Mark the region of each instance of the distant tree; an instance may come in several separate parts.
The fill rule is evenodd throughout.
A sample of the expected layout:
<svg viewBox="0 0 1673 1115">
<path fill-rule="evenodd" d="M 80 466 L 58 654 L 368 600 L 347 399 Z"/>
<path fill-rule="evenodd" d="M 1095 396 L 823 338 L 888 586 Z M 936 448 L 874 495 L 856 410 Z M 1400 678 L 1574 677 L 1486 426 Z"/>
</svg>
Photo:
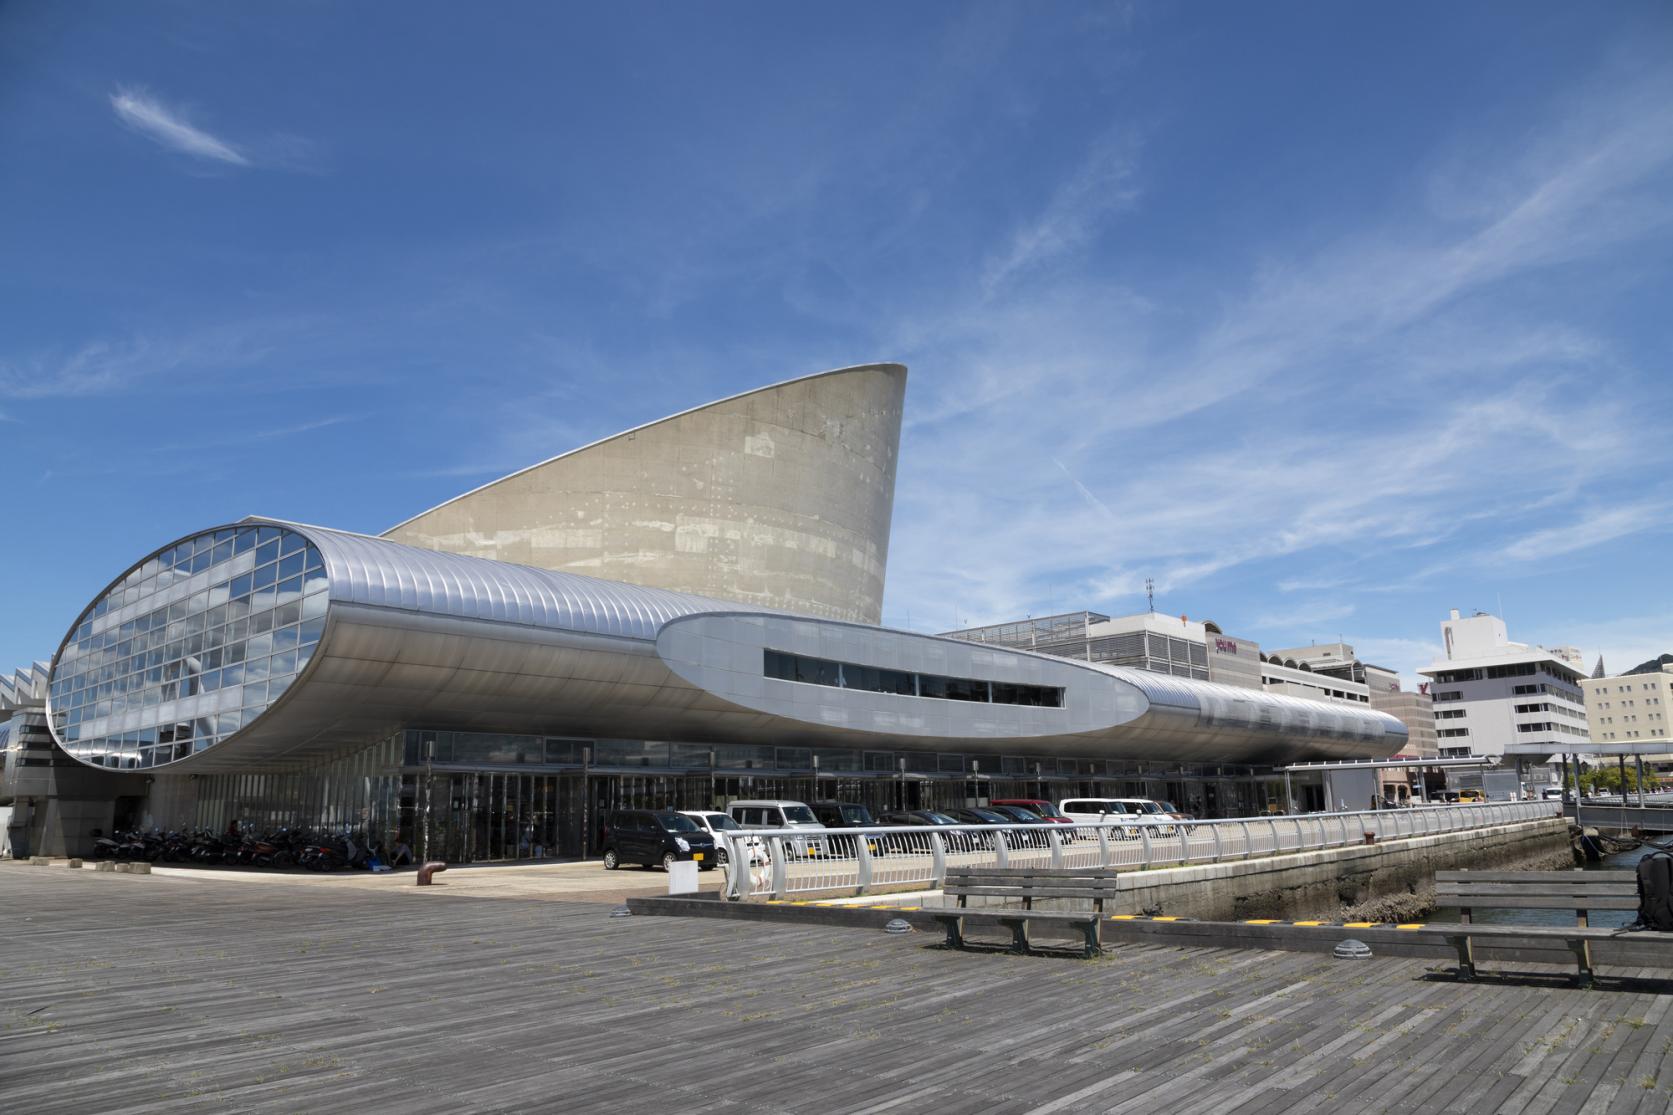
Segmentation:
<svg viewBox="0 0 1673 1115">
<path fill-rule="evenodd" d="M 1578 775 L 1583 794 L 1620 794 L 1622 786 L 1622 773 L 1620 767 L 1613 765 L 1584 768 Z M 1636 792 L 1638 788 L 1636 767 L 1630 766 L 1625 769 L 1625 783 L 1628 791 Z M 1646 770 L 1645 775 L 1645 790 L 1652 792 L 1659 788 L 1660 783 L 1654 772 Z"/>
</svg>

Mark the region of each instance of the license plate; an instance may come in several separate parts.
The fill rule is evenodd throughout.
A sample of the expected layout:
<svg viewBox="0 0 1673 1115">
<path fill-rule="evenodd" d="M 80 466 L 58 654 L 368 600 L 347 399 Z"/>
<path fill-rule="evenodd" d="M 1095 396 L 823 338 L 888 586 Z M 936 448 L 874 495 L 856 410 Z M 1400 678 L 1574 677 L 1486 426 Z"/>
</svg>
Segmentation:
<svg viewBox="0 0 1673 1115">
<path fill-rule="evenodd" d="M 704 858 L 704 853 L 700 852 L 695 852 L 691 855 L 694 861 L 702 861 Z"/>
</svg>

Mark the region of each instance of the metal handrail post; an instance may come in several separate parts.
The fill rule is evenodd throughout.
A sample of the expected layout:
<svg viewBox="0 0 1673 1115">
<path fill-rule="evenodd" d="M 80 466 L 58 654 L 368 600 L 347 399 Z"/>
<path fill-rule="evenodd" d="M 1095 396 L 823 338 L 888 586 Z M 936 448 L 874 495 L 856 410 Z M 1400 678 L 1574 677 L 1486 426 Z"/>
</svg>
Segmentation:
<svg viewBox="0 0 1673 1115">
<path fill-rule="evenodd" d="M 1143 866 L 1147 869 L 1154 866 L 1153 853 L 1153 848 L 1150 830 L 1151 826 L 1147 824 L 1142 824 L 1138 826 L 1143 858 Z"/>
<path fill-rule="evenodd" d="M 726 831 L 721 834 L 726 841 L 728 852 L 726 870 L 725 895 L 728 900 L 736 901 L 744 897 L 742 883 L 747 879 L 748 869 L 748 852 L 744 842 Z"/>
<path fill-rule="evenodd" d="M 1213 857 L 1211 862 L 1219 862 L 1223 853 L 1222 840 L 1220 826 L 1213 824 L 1209 825 L 1213 838 Z"/>
<path fill-rule="evenodd" d="M 1277 855 L 1281 849 L 1279 834 L 1275 818 L 1269 818 L 1268 823 L 1271 833 L 1273 845 L 1272 848 L 1272 854 Z"/>
<path fill-rule="evenodd" d="M 940 832 L 932 830 L 929 834 L 931 843 L 933 884 L 936 889 L 940 889 L 944 886 L 946 871 L 946 851 L 944 841 Z"/>
<path fill-rule="evenodd" d="M 1008 867 L 1009 861 L 1009 849 L 1005 831 L 996 829 L 993 834 L 994 842 L 994 848 L 995 866 L 1002 869 Z"/>
<path fill-rule="evenodd" d="M 1239 821 L 1239 823 L 1244 843 L 1244 858 L 1247 859 L 1253 858 L 1254 854 L 1252 842 L 1252 834 L 1247 821 Z"/>
<path fill-rule="evenodd" d="M 870 837 L 862 831 L 855 836 L 856 844 L 855 854 L 857 873 L 857 885 L 856 894 L 865 894 L 872 880 L 872 859 L 870 851 Z"/>
<path fill-rule="evenodd" d="M 767 847 L 771 868 L 771 897 L 782 898 L 787 890 L 787 856 L 783 837 L 777 835 L 767 836 Z"/>
<path fill-rule="evenodd" d="M 1063 867 L 1062 845 L 1055 825 L 1046 830 L 1047 837 L 1050 848 L 1051 863 L 1053 869 L 1059 869 Z"/>
<path fill-rule="evenodd" d="M 1108 836 L 1108 825 L 1099 825 L 1096 830 L 1099 843 L 1099 862 L 1101 868 L 1108 869 L 1111 865 L 1111 851 Z"/>
</svg>

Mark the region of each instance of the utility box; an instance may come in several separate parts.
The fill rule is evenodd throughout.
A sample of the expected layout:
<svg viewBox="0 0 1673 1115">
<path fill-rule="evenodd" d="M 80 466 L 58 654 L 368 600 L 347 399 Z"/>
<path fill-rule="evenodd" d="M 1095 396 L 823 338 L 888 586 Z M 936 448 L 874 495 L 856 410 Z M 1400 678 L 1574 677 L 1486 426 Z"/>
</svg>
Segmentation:
<svg viewBox="0 0 1673 1115">
<path fill-rule="evenodd" d="M 668 891 L 669 895 L 693 893 L 698 892 L 698 864 L 693 861 L 675 861 L 668 866 Z"/>
</svg>

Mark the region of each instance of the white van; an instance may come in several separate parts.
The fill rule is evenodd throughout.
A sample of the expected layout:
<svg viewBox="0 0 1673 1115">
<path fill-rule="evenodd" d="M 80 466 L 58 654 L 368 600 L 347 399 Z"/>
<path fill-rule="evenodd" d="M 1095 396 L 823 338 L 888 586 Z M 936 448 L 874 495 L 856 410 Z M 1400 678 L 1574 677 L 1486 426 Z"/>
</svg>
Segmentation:
<svg viewBox="0 0 1673 1115">
<path fill-rule="evenodd" d="M 805 803 L 786 800 L 738 800 L 728 803 L 726 812 L 742 827 L 748 829 L 794 830 L 822 834 L 828 831 Z M 823 843 L 816 840 L 806 841 L 798 839 L 791 844 L 796 852 L 817 855 L 822 853 Z"/>
<path fill-rule="evenodd" d="M 1149 799 L 1137 798 L 1110 799 L 1106 798 L 1066 799 L 1059 803 L 1059 809 L 1075 823 L 1090 824 L 1116 822 L 1149 826 L 1159 835 L 1170 836 L 1174 834 L 1173 818 L 1157 803 Z"/>
</svg>

